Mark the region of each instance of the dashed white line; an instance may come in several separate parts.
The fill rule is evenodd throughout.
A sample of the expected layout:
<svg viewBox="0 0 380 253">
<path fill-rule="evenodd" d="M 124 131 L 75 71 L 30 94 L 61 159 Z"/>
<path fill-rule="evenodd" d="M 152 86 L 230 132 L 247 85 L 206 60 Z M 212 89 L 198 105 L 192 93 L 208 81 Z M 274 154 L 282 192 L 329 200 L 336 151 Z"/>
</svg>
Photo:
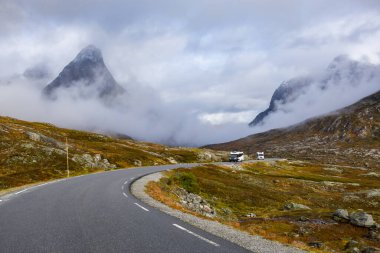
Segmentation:
<svg viewBox="0 0 380 253">
<path fill-rule="evenodd" d="M 128 196 L 124 191 L 123 194 L 127 199 L 128 197 Z"/>
<path fill-rule="evenodd" d="M 128 181 L 127 179 L 124 183 L 125 186 L 128 182 Z"/>
<path fill-rule="evenodd" d="M 20 191 L 19 191 L 14 194 L 17 195 L 28 190 L 29 189 L 25 189 Z"/>
<path fill-rule="evenodd" d="M 145 211 L 150 211 L 148 209 L 138 204 L 139 203 L 133 203 Z"/>
<path fill-rule="evenodd" d="M 1 202 L 4 200 L 0 199 L 0 203 Z"/>
<path fill-rule="evenodd" d="M 177 224 L 173 224 L 173 226 L 174 226 L 194 236 L 204 241 L 217 247 L 221 246 L 220 245 L 212 241 L 197 234 Z"/>
<path fill-rule="evenodd" d="M 132 177 L 131 180 L 132 180 L 136 177 Z"/>
</svg>

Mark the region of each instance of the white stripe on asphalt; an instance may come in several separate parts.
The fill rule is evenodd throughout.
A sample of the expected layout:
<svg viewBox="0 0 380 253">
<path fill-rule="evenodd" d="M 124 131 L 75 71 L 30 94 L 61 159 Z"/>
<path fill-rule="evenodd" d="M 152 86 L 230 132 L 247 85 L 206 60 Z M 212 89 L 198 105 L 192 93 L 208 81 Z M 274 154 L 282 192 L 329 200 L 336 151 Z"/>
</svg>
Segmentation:
<svg viewBox="0 0 380 253">
<path fill-rule="evenodd" d="M 124 183 L 125 186 L 128 182 L 128 181 L 127 179 Z"/>
<path fill-rule="evenodd" d="M 127 194 L 123 192 L 123 194 L 127 199 L 128 197 L 128 195 Z"/>
<path fill-rule="evenodd" d="M 133 177 L 130 179 L 133 180 L 135 178 Z"/>
<path fill-rule="evenodd" d="M 220 245 L 214 242 L 199 235 L 181 226 L 177 224 L 173 224 L 173 226 L 174 226 L 184 231 L 185 231 L 190 234 L 200 239 L 213 245 L 217 247 L 221 246 Z"/>
<path fill-rule="evenodd" d="M 148 209 L 138 204 L 139 203 L 133 203 L 145 211 L 150 211 Z"/>
<path fill-rule="evenodd" d="M 23 190 L 22 190 L 18 192 L 14 193 L 17 195 L 28 190 L 29 189 L 25 189 Z"/>
</svg>

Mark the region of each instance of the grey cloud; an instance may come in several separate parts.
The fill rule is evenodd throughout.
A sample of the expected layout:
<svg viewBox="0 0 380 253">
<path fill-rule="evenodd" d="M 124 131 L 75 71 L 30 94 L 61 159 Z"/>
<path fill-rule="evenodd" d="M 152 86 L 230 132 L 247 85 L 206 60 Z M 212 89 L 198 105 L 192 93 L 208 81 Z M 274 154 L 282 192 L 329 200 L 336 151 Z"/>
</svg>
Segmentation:
<svg viewBox="0 0 380 253">
<path fill-rule="evenodd" d="M 51 80 L 32 80 L 33 84 L 27 83 L 24 77 L 12 79 L 13 86 L 0 86 L 0 92 L 14 99 L 1 98 L 0 113 L 25 119 L 50 121 L 68 127 L 99 129 L 109 128 L 146 140 L 198 145 L 238 138 L 253 132 L 247 125 L 257 112 L 265 109 L 273 92 L 283 80 L 320 71 L 337 55 L 346 54 L 358 59 L 366 55 L 369 61 L 375 62 L 380 60 L 379 32 L 378 27 L 379 1 L 370 0 L 310 1 L 299 0 L 281 1 L 212 0 L 179 1 L 175 0 L 151 1 L 55 0 L 48 1 L 42 0 L 3 0 L 1 4 L 0 31 L 6 31 L 0 39 L 0 77 L 19 76 L 27 69 L 41 62 L 48 66 L 51 79 L 87 44 L 94 44 L 102 49 L 106 64 L 116 79 L 129 90 L 130 97 L 126 97 L 121 107 L 113 110 L 101 107 L 93 100 L 78 102 L 74 110 L 64 100 L 47 111 L 44 104 L 37 100 L 39 90 Z M 34 109 L 25 111 L 23 102 L 28 92 L 35 98 Z M 342 28 L 325 32 L 333 24 L 345 23 L 348 19 L 353 20 L 342 34 Z M 370 91 L 363 88 L 361 94 L 351 90 L 345 103 Z M 315 114 L 327 110 L 316 105 L 313 110 Z M 295 113 L 294 118 L 308 116 Z"/>
</svg>

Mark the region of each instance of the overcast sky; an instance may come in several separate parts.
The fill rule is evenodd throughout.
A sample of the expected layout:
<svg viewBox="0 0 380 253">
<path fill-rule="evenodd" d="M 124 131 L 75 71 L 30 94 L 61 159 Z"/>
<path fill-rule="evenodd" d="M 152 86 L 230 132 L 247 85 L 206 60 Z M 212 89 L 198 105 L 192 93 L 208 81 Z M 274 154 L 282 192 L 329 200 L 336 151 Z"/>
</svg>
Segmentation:
<svg viewBox="0 0 380 253">
<path fill-rule="evenodd" d="M 126 0 L 0 0 L 0 81 L 22 74 L 28 68 L 43 66 L 49 73 L 45 82 L 51 81 L 80 50 L 89 44 L 95 45 L 102 50 L 105 62 L 117 81 L 126 88 L 139 86 L 142 90 L 147 90 L 165 104 L 165 108 L 176 107 L 184 113 L 189 113 L 202 123 L 210 126 L 209 130 L 221 125 L 236 124 L 247 125 L 258 113 L 266 108 L 275 89 L 285 80 L 323 70 L 337 55 L 346 54 L 352 58 L 378 64 L 380 60 L 380 1 L 376 0 L 282 0 L 195 0 L 189 1 L 167 0 L 140 0 L 136 1 Z M 30 112 L 20 113 L 21 109 L 11 110 L 20 105 L 3 103 L 0 114 L 31 119 L 44 119 Z M 206 141 L 225 141 L 218 137 Z M 244 134 L 249 134 L 252 130 L 244 128 Z M 238 134 L 230 137 L 243 137 Z M 139 94 L 144 96 L 140 89 Z"/>
</svg>

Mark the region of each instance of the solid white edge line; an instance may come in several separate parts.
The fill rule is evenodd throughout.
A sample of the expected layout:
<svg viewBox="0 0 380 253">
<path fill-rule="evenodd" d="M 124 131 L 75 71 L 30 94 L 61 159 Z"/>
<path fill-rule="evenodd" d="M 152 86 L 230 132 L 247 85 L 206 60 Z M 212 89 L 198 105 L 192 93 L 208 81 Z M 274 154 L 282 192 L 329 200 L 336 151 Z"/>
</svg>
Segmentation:
<svg viewBox="0 0 380 253">
<path fill-rule="evenodd" d="M 139 203 L 133 203 L 145 211 L 150 211 L 148 209 L 138 204 Z"/>
<path fill-rule="evenodd" d="M 208 243 L 213 245 L 214 246 L 219 247 L 220 245 L 212 241 L 197 234 L 177 224 L 173 224 L 173 226 L 174 226 L 194 236 Z"/>
<path fill-rule="evenodd" d="M 124 191 L 123 194 L 127 199 L 128 197 L 128 196 Z"/>
</svg>

